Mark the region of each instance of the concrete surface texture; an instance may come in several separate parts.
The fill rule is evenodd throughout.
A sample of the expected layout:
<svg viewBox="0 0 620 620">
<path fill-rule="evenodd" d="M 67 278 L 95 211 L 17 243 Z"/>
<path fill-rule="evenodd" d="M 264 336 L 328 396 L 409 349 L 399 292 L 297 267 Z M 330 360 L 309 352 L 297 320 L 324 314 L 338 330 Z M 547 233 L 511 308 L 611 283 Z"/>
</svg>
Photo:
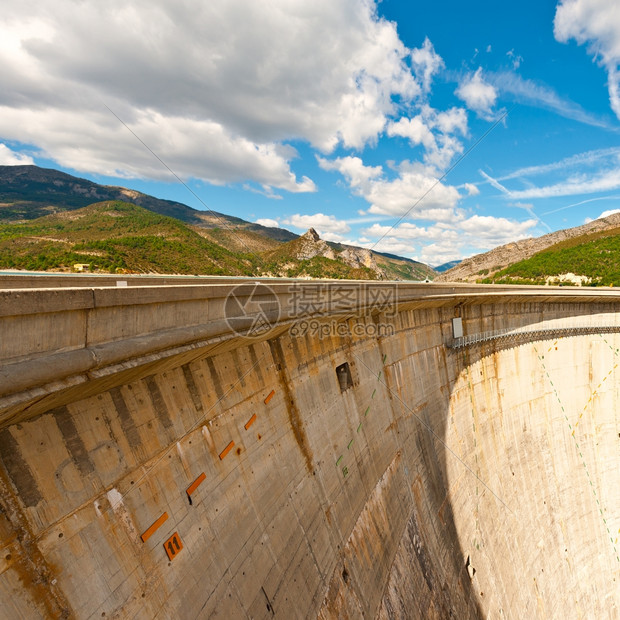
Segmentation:
<svg viewBox="0 0 620 620">
<path fill-rule="evenodd" d="M 620 326 L 620 295 L 607 291 L 402 285 L 395 296 L 387 285 L 294 283 L 239 290 L 230 282 L 212 285 L 6 290 L 0 297 L 0 618 L 620 618 L 620 416 L 618 409 L 620 334 L 611 330 L 596 334 L 596 325 Z M 592 333 L 545 338 L 539 331 L 515 342 L 501 340 L 451 349 L 453 317 L 462 316 L 465 335 L 503 329 L 592 327 Z M 266 321 L 259 330 L 251 318 L 261 313 Z"/>
</svg>

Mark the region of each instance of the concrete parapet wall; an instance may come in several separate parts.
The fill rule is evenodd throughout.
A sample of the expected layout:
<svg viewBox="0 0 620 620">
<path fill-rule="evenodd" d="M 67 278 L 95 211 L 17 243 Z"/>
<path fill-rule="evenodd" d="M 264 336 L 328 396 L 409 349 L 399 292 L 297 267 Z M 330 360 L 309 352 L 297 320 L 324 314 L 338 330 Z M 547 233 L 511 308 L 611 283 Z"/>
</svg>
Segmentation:
<svg viewBox="0 0 620 620">
<path fill-rule="evenodd" d="M 322 318 L 350 325 L 347 333 L 291 334 L 287 329 L 298 319 L 284 289 L 274 288 L 278 318 L 254 339 L 232 333 L 224 309 L 230 285 L 122 290 L 12 291 L 0 306 L 2 337 L 25 333 L 22 350 L 16 337 L 8 341 L 4 365 L 3 420 L 0 430 L 0 599 L 6 617 L 147 618 L 333 618 L 618 617 L 620 487 L 617 483 L 620 425 L 618 414 L 618 334 L 597 335 L 450 351 L 451 318 L 461 315 L 466 333 L 551 320 L 557 327 L 597 316 L 614 321 L 620 300 L 612 293 L 580 295 L 517 289 L 403 289 L 396 312 L 388 317 L 370 306 L 330 307 Z M 59 354 L 91 355 L 85 367 L 56 367 L 39 386 L 30 376 L 16 386 L 5 369 L 44 367 Z M 370 337 L 352 327 L 383 323 L 395 327 L 392 334 Z M 347 363 L 350 382 L 341 382 L 335 370 Z M 80 336 L 63 333 L 64 325 L 80 323 Z M 45 329 L 45 316 L 59 333 Z M 126 345 L 124 356 L 110 352 Z"/>
<path fill-rule="evenodd" d="M 616 292 L 544 288 L 534 292 L 526 287 L 479 287 L 467 285 L 442 286 L 398 283 L 336 282 L 319 284 L 289 281 L 240 284 L 236 282 L 222 284 L 52 289 L 0 289 L 0 426 L 26 418 L 70 401 L 84 389 L 95 392 L 151 371 L 184 352 L 187 359 L 230 346 L 253 325 L 253 316 L 242 307 L 251 299 L 263 304 L 269 328 L 264 336 L 276 334 L 301 318 L 342 319 L 364 313 L 378 314 L 381 301 L 386 300 L 399 309 L 477 304 L 482 309 L 496 301 L 527 300 L 540 303 L 553 300 L 555 307 L 564 300 L 573 313 L 577 302 L 588 305 L 607 298 L 614 299 Z M 300 312 L 300 298 L 311 288 L 323 287 L 320 313 Z M 506 324 L 504 317 L 481 317 L 480 329 L 485 330 L 489 325 Z M 536 321 L 536 317 L 525 310 L 516 319 L 519 326 Z M 328 290 L 339 291 L 336 297 L 324 292 Z M 229 304 L 231 294 L 240 304 Z"/>
</svg>

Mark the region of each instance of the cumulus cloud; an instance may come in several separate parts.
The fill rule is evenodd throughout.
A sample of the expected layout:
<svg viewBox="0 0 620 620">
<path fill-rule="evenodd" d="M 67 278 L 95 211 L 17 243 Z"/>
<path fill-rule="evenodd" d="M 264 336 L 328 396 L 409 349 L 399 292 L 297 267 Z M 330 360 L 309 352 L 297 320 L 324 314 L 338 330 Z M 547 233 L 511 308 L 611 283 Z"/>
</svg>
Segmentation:
<svg viewBox="0 0 620 620">
<path fill-rule="evenodd" d="M 439 182 L 429 169 L 420 164 L 405 161 L 396 167 L 397 178 L 388 178 L 381 166 L 365 166 L 360 158 L 349 156 L 330 160 L 319 158 L 319 163 L 322 168 L 329 171 L 338 171 L 344 176 L 354 194 L 363 198 L 370 204 L 369 213 L 381 215 L 395 215 L 400 216 L 408 211 L 408 219 L 431 219 L 440 221 L 451 220 L 455 217 L 455 209 L 460 197 L 457 189 Z"/>
<path fill-rule="evenodd" d="M 586 44 L 588 52 L 606 69 L 608 76 L 608 86 L 611 106 L 616 115 L 620 120 L 620 3 L 608 0 L 565 0 L 558 5 L 554 21 L 554 34 L 557 41 L 564 42 L 574 39 L 579 45 Z"/>
<path fill-rule="evenodd" d="M 463 145 L 455 135 L 467 136 L 468 132 L 466 111 L 462 108 L 453 107 L 446 111 L 439 112 L 427 105 L 423 105 L 419 114 L 412 118 L 401 118 L 397 121 L 389 124 L 387 130 L 387 135 L 407 138 L 413 146 L 423 145 L 425 149 L 424 162 L 440 170 L 447 168 L 455 156 L 463 152 Z"/>
<path fill-rule="evenodd" d="M 444 67 L 444 61 L 435 51 L 433 46 L 429 39 L 425 38 L 423 46 L 412 50 L 411 55 L 412 66 L 417 77 L 422 84 L 423 93 L 429 93 L 433 77 Z"/>
<path fill-rule="evenodd" d="M 32 165 L 34 162 L 32 157 L 14 151 L 4 144 L 0 142 L 0 165 Z"/>
<path fill-rule="evenodd" d="M 374 247 L 378 250 L 414 257 L 427 263 L 435 265 L 462 257 L 464 253 L 482 252 L 503 244 L 530 236 L 537 223 L 536 219 L 529 219 L 521 222 L 501 217 L 473 215 L 467 218 L 461 215 L 458 220 L 451 223 L 441 223 L 428 226 L 422 226 L 408 222 L 404 222 L 394 227 L 379 224 L 375 224 L 361 232 L 367 238 L 366 247 Z"/>
<path fill-rule="evenodd" d="M 486 245 L 488 249 L 500 245 L 529 236 L 529 232 L 537 225 L 537 219 L 530 219 L 520 222 L 501 217 L 474 215 L 460 224 L 460 229 L 465 233 L 473 236 L 477 239 L 479 243 Z"/>
<path fill-rule="evenodd" d="M 443 237 L 450 237 L 452 241 L 458 239 L 458 234 L 455 229 L 450 230 L 443 226 L 436 225 L 427 227 L 405 222 L 394 227 L 378 224 L 374 224 L 363 231 L 363 234 L 372 238 L 377 237 L 416 241 L 429 240 L 435 241 Z"/>
<path fill-rule="evenodd" d="M 491 120 L 493 117 L 492 109 L 497 99 L 497 90 L 482 77 L 482 69 L 480 66 L 475 73 L 467 75 L 460 83 L 455 93 L 459 98 L 465 102 L 469 109 L 474 110 L 480 117 Z"/>
<path fill-rule="evenodd" d="M 355 244 L 365 247 L 409 257 L 435 265 L 467 255 L 488 250 L 498 245 L 530 236 L 540 222 L 536 216 L 530 213 L 531 217 L 524 221 L 492 216 L 472 215 L 457 205 L 462 197 L 456 188 L 439 182 L 432 169 L 420 163 L 403 162 L 399 165 L 394 164 L 388 174 L 381 166 L 366 166 L 360 158 L 348 156 L 329 160 L 319 157 L 319 164 L 325 170 L 338 172 L 343 175 L 353 193 L 369 202 L 368 214 L 389 215 L 404 219 L 393 225 L 376 222 L 361 230 Z M 472 183 L 461 186 L 471 197 L 479 192 L 478 187 Z"/>
<path fill-rule="evenodd" d="M 324 233 L 346 233 L 351 230 L 349 225 L 344 220 L 339 220 L 334 216 L 321 213 L 306 215 L 297 214 L 290 216 L 283 220 L 284 225 L 292 226 L 296 228 L 306 230 L 310 228 L 315 228 L 322 237 Z"/>
<path fill-rule="evenodd" d="M 255 223 L 267 227 L 279 228 L 280 226 L 278 221 L 273 219 L 267 218 L 259 218 L 261 219 L 257 219 Z"/>
<path fill-rule="evenodd" d="M 409 68 L 410 53 L 397 36 L 396 25 L 377 16 L 375 3 L 369 0 L 317 0 L 309 4 L 275 0 L 267 5 L 239 0 L 215 0 L 197 5 L 164 0 L 138 3 L 59 0 L 52 5 L 44 0 L 34 0 L 5 7 L 0 16 L 0 81 L 0 137 L 37 145 L 44 155 L 67 167 L 94 173 L 161 178 L 161 166 L 126 128 L 130 129 L 182 177 L 196 177 L 215 184 L 245 180 L 288 191 L 305 192 L 316 189 L 310 179 L 297 178 L 293 170 L 295 151 L 283 144 L 300 139 L 327 153 L 339 145 L 358 148 L 375 141 L 395 108 L 394 99 L 407 103 L 420 95 L 422 88 Z M 422 83 L 436 73 L 438 61 L 429 43 L 417 55 L 427 57 Z M 105 108 L 106 104 L 128 127 L 124 126 Z"/>
<path fill-rule="evenodd" d="M 620 213 L 620 209 L 610 209 L 612 210 L 607 210 L 601 213 L 596 219 L 599 219 L 607 217 L 615 214 Z"/>
</svg>

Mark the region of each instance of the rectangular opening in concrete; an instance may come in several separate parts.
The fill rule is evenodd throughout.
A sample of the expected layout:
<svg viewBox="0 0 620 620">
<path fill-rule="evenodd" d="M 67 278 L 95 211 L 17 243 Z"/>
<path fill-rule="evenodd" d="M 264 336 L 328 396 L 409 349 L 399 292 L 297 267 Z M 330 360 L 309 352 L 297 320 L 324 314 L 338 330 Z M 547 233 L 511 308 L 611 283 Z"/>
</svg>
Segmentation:
<svg viewBox="0 0 620 620">
<path fill-rule="evenodd" d="M 336 372 L 341 392 L 343 392 L 353 386 L 353 382 L 348 362 L 347 362 L 336 367 Z"/>
</svg>

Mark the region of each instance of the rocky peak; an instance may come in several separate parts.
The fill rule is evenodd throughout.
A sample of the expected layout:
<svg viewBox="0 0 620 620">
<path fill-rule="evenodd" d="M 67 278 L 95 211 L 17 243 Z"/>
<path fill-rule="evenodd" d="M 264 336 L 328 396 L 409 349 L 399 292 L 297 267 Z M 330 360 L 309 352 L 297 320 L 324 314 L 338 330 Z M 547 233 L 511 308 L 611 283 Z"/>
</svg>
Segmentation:
<svg viewBox="0 0 620 620">
<path fill-rule="evenodd" d="M 314 228 L 309 228 L 308 231 L 301 236 L 301 238 L 305 238 L 309 240 L 316 241 L 314 242 L 320 241 L 320 237 L 319 235 Z"/>
<path fill-rule="evenodd" d="M 317 256 L 323 256 L 327 258 L 334 259 L 335 255 L 334 251 L 329 247 L 325 241 L 321 239 L 315 229 L 311 228 L 299 238 L 297 245 L 297 249 L 295 258 L 299 260 L 307 260 Z"/>
</svg>

